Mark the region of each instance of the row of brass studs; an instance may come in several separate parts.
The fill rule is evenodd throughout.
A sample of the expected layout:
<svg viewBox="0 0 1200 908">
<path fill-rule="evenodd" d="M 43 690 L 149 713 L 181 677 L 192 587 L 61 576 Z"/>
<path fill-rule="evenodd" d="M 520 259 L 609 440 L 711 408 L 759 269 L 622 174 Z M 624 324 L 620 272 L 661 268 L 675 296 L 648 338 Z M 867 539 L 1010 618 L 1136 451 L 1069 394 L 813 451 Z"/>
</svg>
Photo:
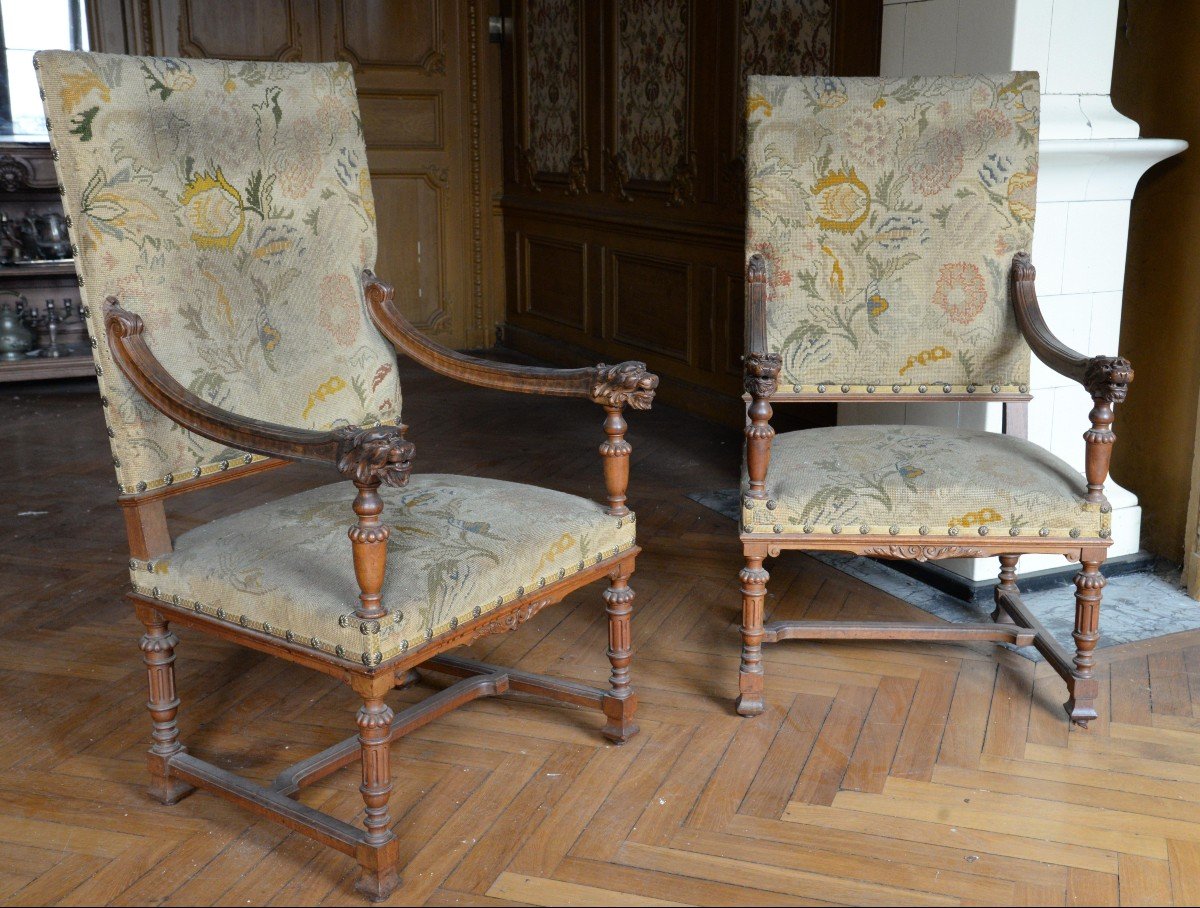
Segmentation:
<svg viewBox="0 0 1200 908">
<path fill-rule="evenodd" d="M 902 392 L 906 386 L 894 383 L 891 387 L 892 392 L 898 394 Z M 948 394 L 953 392 L 953 386 L 949 384 L 942 384 L 942 392 Z M 844 384 L 840 386 L 841 393 L 846 394 L 851 393 L 851 385 Z M 827 393 L 827 384 L 817 384 L 817 393 Z M 976 392 L 977 385 L 966 385 L 966 393 L 972 394 Z M 1001 386 L 994 383 L 991 387 L 991 393 L 997 394 L 1001 392 Z M 919 393 L 926 394 L 930 386 L 923 384 L 918 386 Z M 804 390 L 802 385 L 793 385 L 792 390 L 796 393 L 800 393 Z M 872 395 L 877 389 L 875 385 L 868 385 L 865 390 Z M 1028 387 L 1024 385 L 1019 385 L 1019 393 L 1027 393 Z"/>
<path fill-rule="evenodd" d="M 195 479 L 204 474 L 204 468 L 197 466 L 186 473 L 167 473 L 162 480 L 162 485 L 171 487 L 177 479 Z M 135 486 L 126 487 L 122 486 L 120 491 L 141 493 L 147 491 L 149 485 L 144 481 L 138 481 Z M 231 463 L 227 458 L 217 464 L 218 468 L 215 472 L 224 472 L 230 468 Z M 249 464 L 253 462 L 254 454 L 244 454 L 241 459 L 242 463 Z M 115 433 L 110 426 L 109 433 L 110 438 L 115 437 Z M 118 459 L 114 457 L 114 463 L 118 468 L 120 465 Z M 102 398 L 102 404 L 107 407 L 107 398 Z"/>
<path fill-rule="evenodd" d="M 960 527 L 947 527 L 948 536 L 960 536 Z M 1082 535 L 1080 528 L 1070 528 L 1069 532 L 1070 538 L 1078 538 Z M 830 532 L 835 535 L 840 535 L 844 528 L 840 525 L 831 525 Z M 1018 527 L 1011 527 L 1008 534 L 1013 537 L 1021 536 L 1022 530 Z M 979 536 L 987 536 L 990 532 L 990 528 L 986 526 L 980 526 L 977 531 Z M 1049 537 L 1051 530 L 1047 527 L 1043 527 L 1038 530 L 1039 537 Z M 871 527 L 862 524 L 859 528 L 859 533 L 863 535 L 871 534 Z M 811 534 L 815 532 L 815 527 L 811 525 L 804 525 L 801 530 L 805 534 Z M 776 523 L 771 530 L 776 534 L 781 534 L 785 531 L 782 525 Z M 929 526 L 922 526 L 918 528 L 919 535 L 927 535 L 931 532 Z M 889 528 L 889 535 L 900 535 L 901 529 L 894 525 Z M 1099 538 L 1109 538 L 1110 530 L 1102 528 L 1099 532 Z M 755 529 L 752 524 L 744 524 L 744 531 L 754 533 Z"/>
</svg>

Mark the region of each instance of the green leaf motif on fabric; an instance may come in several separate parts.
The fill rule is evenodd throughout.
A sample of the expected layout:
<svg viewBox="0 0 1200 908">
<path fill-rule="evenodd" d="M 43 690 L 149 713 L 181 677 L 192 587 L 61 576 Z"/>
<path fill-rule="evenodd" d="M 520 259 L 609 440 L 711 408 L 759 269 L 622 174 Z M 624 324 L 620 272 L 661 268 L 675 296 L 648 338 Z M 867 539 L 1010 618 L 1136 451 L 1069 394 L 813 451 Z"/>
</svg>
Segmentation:
<svg viewBox="0 0 1200 908">
<path fill-rule="evenodd" d="M 100 110 L 99 106 L 95 106 L 78 114 L 71 118 L 72 127 L 69 131 L 70 134 L 79 136 L 81 142 L 89 142 L 93 139 L 92 124 L 95 117 Z"/>
</svg>

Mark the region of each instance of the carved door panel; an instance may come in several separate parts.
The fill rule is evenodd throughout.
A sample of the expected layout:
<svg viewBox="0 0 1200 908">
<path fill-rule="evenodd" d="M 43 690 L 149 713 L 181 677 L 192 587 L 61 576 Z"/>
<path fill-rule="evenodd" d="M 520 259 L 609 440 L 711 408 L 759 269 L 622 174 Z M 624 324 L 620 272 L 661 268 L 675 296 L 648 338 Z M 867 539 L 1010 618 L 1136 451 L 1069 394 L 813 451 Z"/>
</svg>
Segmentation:
<svg viewBox="0 0 1200 908">
<path fill-rule="evenodd" d="M 193 0 L 90 0 L 99 28 L 99 49 L 122 52 L 253 60 L 345 60 L 355 69 L 379 226 L 378 274 L 396 286 L 397 299 L 413 322 L 452 348 L 491 344 L 503 299 L 492 287 L 501 281 L 499 214 L 483 201 L 496 191 L 500 180 L 499 110 L 499 50 L 486 43 L 487 0 L 244 0 L 234 3 Z"/>
</svg>

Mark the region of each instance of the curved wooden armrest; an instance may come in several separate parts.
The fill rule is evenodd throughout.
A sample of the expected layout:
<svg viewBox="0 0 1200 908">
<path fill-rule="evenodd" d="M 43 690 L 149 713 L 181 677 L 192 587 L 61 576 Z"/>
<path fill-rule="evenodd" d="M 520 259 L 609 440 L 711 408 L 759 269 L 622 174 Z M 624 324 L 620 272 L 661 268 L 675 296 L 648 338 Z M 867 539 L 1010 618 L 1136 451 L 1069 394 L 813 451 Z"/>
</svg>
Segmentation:
<svg viewBox="0 0 1200 908">
<path fill-rule="evenodd" d="M 362 278 L 369 312 L 378 329 L 403 353 L 436 373 L 475 385 L 494 389 L 551 396 L 585 398 L 607 407 L 651 408 L 659 377 L 648 371 L 645 363 L 630 361 L 611 366 L 600 364 L 594 367 L 563 369 L 518 365 L 488 361 L 452 350 L 426 337 L 407 320 L 395 303 L 393 288 L 369 271 L 364 271 Z"/>
<path fill-rule="evenodd" d="M 114 296 L 104 302 L 103 315 L 109 349 L 120 371 L 155 408 L 195 434 L 244 451 L 293 460 L 332 462 L 343 475 L 360 482 L 402 485 L 410 472 L 414 446 L 404 438 L 405 426 L 383 426 L 368 428 L 347 425 L 327 432 L 282 426 L 234 414 L 201 399 L 175 380 L 145 343 L 142 318 L 122 308 Z"/>
<path fill-rule="evenodd" d="M 1028 253 L 1021 252 L 1014 255 L 1010 273 L 1010 286 L 1015 314 L 1020 330 L 1035 355 L 1051 369 L 1081 384 L 1095 400 L 1104 400 L 1111 404 L 1122 402 L 1126 398 L 1127 387 L 1134 377 L 1132 366 L 1127 359 L 1117 356 L 1100 356 L 1088 357 L 1069 348 L 1053 335 L 1046 323 L 1040 309 L 1035 288 L 1036 272 Z"/>
<path fill-rule="evenodd" d="M 1086 445 L 1085 470 L 1088 491 L 1085 498 L 1090 502 L 1108 506 L 1102 490 L 1109 471 L 1112 446 L 1117 437 L 1112 429 L 1115 405 L 1125 400 L 1128 386 L 1135 376 L 1129 360 L 1118 356 L 1100 356 L 1088 357 L 1069 348 L 1053 335 L 1046 324 L 1038 304 L 1035 287 L 1036 272 L 1027 253 L 1021 252 L 1014 255 L 1010 273 L 1010 286 L 1013 305 L 1019 328 L 1033 352 L 1045 364 L 1059 373 L 1080 383 L 1092 397 L 1094 405 L 1088 416 L 1092 426 L 1083 435 Z"/>
</svg>

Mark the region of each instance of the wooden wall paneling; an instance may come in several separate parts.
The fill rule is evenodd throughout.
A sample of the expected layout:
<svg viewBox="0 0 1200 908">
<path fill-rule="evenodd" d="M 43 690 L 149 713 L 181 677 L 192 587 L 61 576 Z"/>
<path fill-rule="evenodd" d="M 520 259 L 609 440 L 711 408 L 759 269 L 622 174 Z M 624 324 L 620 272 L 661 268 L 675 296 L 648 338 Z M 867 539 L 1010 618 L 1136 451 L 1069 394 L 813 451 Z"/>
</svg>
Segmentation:
<svg viewBox="0 0 1200 908">
<path fill-rule="evenodd" d="M 861 72 L 878 53 L 879 0 L 596 0 L 511 0 L 505 8 L 511 19 L 513 39 L 504 49 L 505 177 L 503 200 L 510 275 L 506 336 L 515 347 L 560 361 L 641 358 L 664 377 L 660 399 L 740 422 L 744 189 L 742 148 L 744 79 L 747 72 L 824 73 L 844 65 Z M 579 40 L 580 128 L 587 178 L 573 187 L 563 169 L 562 131 L 531 128 L 530 55 L 571 40 Z M 564 319 L 564 306 L 525 299 L 529 287 L 553 285 L 531 272 L 519 288 L 513 270 L 565 267 L 562 261 L 527 254 L 519 235 L 585 243 L 586 314 Z M 553 38 L 529 33 L 534 24 L 557 32 Z M 546 140 L 560 143 L 548 153 L 537 145 Z M 537 162 L 553 160 L 556 174 Z"/>
</svg>

